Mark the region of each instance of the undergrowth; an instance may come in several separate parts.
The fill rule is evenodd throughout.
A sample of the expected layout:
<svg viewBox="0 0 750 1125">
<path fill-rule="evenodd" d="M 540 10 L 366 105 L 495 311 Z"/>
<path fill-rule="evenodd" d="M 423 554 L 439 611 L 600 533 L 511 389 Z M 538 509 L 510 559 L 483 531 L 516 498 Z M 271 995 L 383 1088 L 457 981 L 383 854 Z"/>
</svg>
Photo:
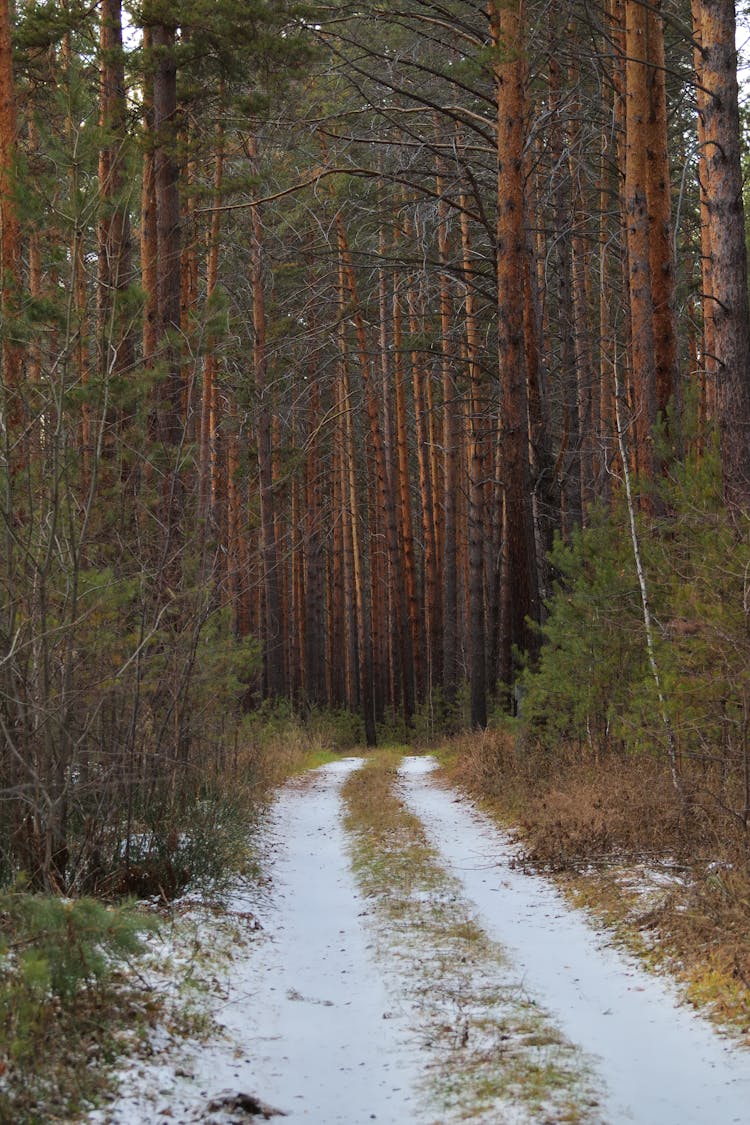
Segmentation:
<svg viewBox="0 0 750 1125">
<path fill-rule="evenodd" d="M 750 726 L 750 526 L 746 516 L 726 511 L 717 449 L 709 442 L 695 446 L 685 467 L 672 463 L 634 523 L 641 565 L 640 580 L 636 571 L 632 531 L 622 499 L 589 514 L 588 525 L 557 541 L 549 558 L 555 586 L 547 602 L 539 659 L 525 668 L 516 688 L 517 716 L 498 718 L 496 729 L 458 739 L 448 754 L 458 779 L 519 829 L 530 863 L 567 877 L 579 895 L 600 909 L 653 958 L 661 956 L 686 977 L 690 995 L 746 1029 L 750 1024 Z M 653 896 L 632 885 L 627 872 L 638 868 L 660 874 Z"/>
<path fill-rule="evenodd" d="M 333 713 L 312 713 L 304 722 L 284 706 L 261 708 L 245 717 L 232 742 L 197 769 L 186 763 L 179 777 L 162 790 L 156 784 L 146 793 L 135 792 L 118 816 L 103 822 L 87 820 L 71 823 L 70 859 L 63 884 L 69 893 L 111 897 L 130 896 L 171 900 L 190 889 L 216 889 L 239 872 L 250 872 L 254 862 L 251 846 L 253 831 L 270 793 L 290 775 L 323 762 L 340 748 L 348 748 L 356 734 L 356 720 Z"/>
<path fill-rule="evenodd" d="M 78 859 L 71 859 L 69 870 L 70 895 L 33 893 L 20 875 L 17 884 L 0 895 L 0 1124 L 35 1125 L 70 1120 L 107 1085 L 110 1066 L 126 1050 L 138 1049 L 139 1036 L 161 1015 L 158 1001 L 138 984 L 139 935 L 153 926 L 160 913 L 137 907 L 124 896 L 152 900 L 149 906 L 165 908 L 184 892 L 219 897 L 238 875 L 253 878 L 259 874 L 252 841 L 270 793 L 289 776 L 335 756 L 332 747 L 351 745 L 353 723 L 334 715 L 311 715 L 304 723 L 283 710 L 266 708 L 247 718 L 235 743 L 198 779 L 186 775 L 183 785 L 172 785 L 168 801 L 153 790 L 148 800 L 136 802 L 117 820 L 94 825 L 71 824 L 71 840 L 77 842 Z"/>
<path fill-rule="evenodd" d="M 149 1000 L 120 976 L 120 966 L 141 950 L 141 934 L 153 925 L 146 915 L 127 904 L 119 907 L 108 906 L 89 898 L 70 900 L 15 891 L 0 897 L 0 1122 L 39 1123 L 65 1119 L 95 1092 L 102 1080 L 101 1067 L 117 1055 L 117 1031 L 124 1021 L 141 1020 Z"/>
<path fill-rule="evenodd" d="M 630 947 L 652 962 L 668 967 L 684 984 L 688 998 L 745 1033 L 750 1032 L 750 948 L 746 940 L 750 915 L 750 880 L 743 837 L 727 812 L 704 794 L 708 779 L 703 768 L 694 765 L 683 770 L 684 793 L 675 790 L 666 761 L 652 756 L 609 752 L 596 758 L 582 755 L 579 746 L 559 745 L 554 755 L 546 748 L 520 743 L 516 731 L 507 729 L 462 736 L 444 747 L 440 756 L 452 779 L 478 798 L 502 822 L 518 832 L 529 865 L 555 874 L 575 900 L 598 913 Z"/>
</svg>

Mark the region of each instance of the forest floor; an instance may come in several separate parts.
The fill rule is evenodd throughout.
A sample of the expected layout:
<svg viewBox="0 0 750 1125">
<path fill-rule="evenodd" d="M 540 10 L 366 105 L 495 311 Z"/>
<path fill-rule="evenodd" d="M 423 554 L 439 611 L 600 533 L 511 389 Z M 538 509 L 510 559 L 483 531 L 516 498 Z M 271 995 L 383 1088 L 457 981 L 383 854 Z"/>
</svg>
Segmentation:
<svg viewBox="0 0 750 1125">
<path fill-rule="evenodd" d="M 138 972 L 161 999 L 160 1012 L 192 1006 L 192 1034 L 186 1038 L 182 1016 L 173 1030 L 163 1014 L 140 1049 L 120 1069 L 113 1099 L 87 1115 L 88 1125 L 140 1125 L 144 1122 L 227 1123 L 277 1118 L 323 1125 L 451 1125 L 455 1123 L 636 1122 L 640 1125 L 725 1125 L 746 1120 L 750 1089 L 750 1054 L 695 1013 L 667 979 L 648 973 L 544 877 L 521 870 L 518 845 L 470 801 L 443 782 L 433 757 L 386 755 L 338 760 L 291 782 L 279 794 L 263 827 L 260 851 L 264 882 L 239 888 L 221 905 L 185 898 L 149 943 L 152 949 Z"/>
</svg>

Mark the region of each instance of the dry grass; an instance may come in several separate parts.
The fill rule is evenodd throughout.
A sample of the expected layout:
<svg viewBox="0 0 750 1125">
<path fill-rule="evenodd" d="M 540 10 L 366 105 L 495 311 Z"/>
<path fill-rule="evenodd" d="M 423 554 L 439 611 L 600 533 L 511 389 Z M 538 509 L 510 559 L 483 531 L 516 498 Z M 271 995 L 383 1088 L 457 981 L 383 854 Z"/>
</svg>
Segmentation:
<svg viewBox="0 0 750 1125">
<path fill-rule="evenodd" d="M 263 801 L 290 777 L 334 759 L 339 749 L 335 728 L 327 726 L 321 721 L 310 727 L 292 717 L 285 717 L 273 722 L 259 723 L 248 723 L 247 729 L 238 737 L 236 746 L 214 762 L 212 769 L 204 770 L 204 778 L 213 777 L 217 785 L 235 793 L 240 790 L 250 803 Z"/>
<path fill-rule="evenodd" d="M 706 772 L 684 773 L 685 797 L 675 790 L 666 764 L 647 755 L 582 759 L 580 751 L 563 748 L 555 755 L 518 747 L 511 732 L 492 731 L 455 740 L 441 755 L 450 779 L 481 799 L 488 812 L 518 832 L 530 864 L 558 876 L 568 893 L 612 925 L 624 941 L 651 961 L 667 967 L 683 981 L 688 999 L 747 1034 L 750 1029 L 750 882 L 746 833 L 725 803 L 715 800 L 716 785 Z"/>
</svg>

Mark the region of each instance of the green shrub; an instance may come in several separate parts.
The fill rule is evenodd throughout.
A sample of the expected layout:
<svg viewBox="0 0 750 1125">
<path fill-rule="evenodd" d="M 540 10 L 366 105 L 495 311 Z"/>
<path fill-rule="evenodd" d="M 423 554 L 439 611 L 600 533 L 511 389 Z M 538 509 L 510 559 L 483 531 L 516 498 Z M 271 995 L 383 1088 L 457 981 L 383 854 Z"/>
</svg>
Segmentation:
<svg viewBox="0 0 750 1125">
<path fill-rule="evenodd" d="M 576 531 L 568 544 L 557 539 L 549 560 L 558 576 L 552 598 L 548 601 L 548 617 L 542 628 L 543 643 L 537 668 L 525 671 L 520 684 L 521 714 L 524 727 L 541 743 L 553 746 L 562 740 L 604 749 L 621 735 L 621 718 L 628 708 L 634 684 L 642 682 L 646 673 L 646 655 L 637 578 L 623 521 L 618 515 L 611 517 L 596 511 L 588 528 Z"/>
<path fill-rule="evenodd" d="M 51 994 L 62 1000 L 70 1000 L 81 986 L 105 977 L 114 962 L 137 952 L 141 946 L 140 935 L 150 925 L 145 916 L 136 912 L 131 905 L 111 906 L 91 898 L 69 899 L 17 892 L 0 896 L 0 916 L 6 966 L 15 964 L 23 971 L 27 961 L 40 958 L 47 964 L 48 986 Z"/>
<path fill-rule="evenodd" d="M 34 1053 L 36 1038 L 61 1011 L 72 1008 L 80 991 L 87 986 L 102 984 L 110 975 L 118 962 L 139 951 L 140 934 L 152 924 L 129 905 L 111 907 L 88 897 L 76 900 L 14 892 L 0 896 L 0 1024 L 2 1028 L 2 1049 L 8 1058 L 18 1060 Z"/>
<path fill-rule="evenodd" d="M 745 517 L 731 517 L 723 504 L 718 460 L 710 450 L 701 460 L 673 469 L 673 476 L 661 484 L 658 506 L 663 516 L 639 515 L 638 534 L 651 615 L 654 655 L 660 678 L 661 699 L 648 659 L 643 609 L 626 513 L 621 508 L 594 514 L 588 527 L 575 533 L 568 543 L 557 542 L 550 558 L 558 576 L 542 631 L 544 642 L 537 668 L 526 670 L 522 682 L 521 729 L 523 736 L 553 752 L 563 741 L 598 754 L 609 749 L 664 755 L 669 729 L 678 769 L 699 765 L 700 778 L 693 767 L 691 783 L 720 801 L 744 833 L 750 824 L 750 803 L 743 779 L 750 774 L 750 527 Z"/>
<path fill-rule="evenodd" d="M 170 900 L 189 889 L 221 891 L 237 872 L 247 870 L 251 862 L 251 830 L 259 810 L 247 786 L 237 784 L 234 791 L 211 782 L 203 787 L 203 791 L 171 805 L 156 801 L 145 810 L 128 842 L 118 837 L 117 855 L 111 862 L 111 873 L 105 884 L 113 893 L 133 895 L 140 898 L 157 897 Z"/>
</svg>

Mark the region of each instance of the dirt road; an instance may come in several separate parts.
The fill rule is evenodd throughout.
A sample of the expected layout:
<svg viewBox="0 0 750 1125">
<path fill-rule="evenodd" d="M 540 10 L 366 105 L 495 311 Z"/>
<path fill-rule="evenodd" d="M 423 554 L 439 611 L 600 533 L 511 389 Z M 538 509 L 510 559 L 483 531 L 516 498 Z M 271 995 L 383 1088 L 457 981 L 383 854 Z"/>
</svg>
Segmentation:
<svg viewBox="0 0 750 1125">
<path fill-rule="evenodd" d="M 545 880 L 515 870 L 511 842 L 466 801 L 433 782 L 430 758 L 405 758 L 397 790 L 431 845 L 430 871 L 408 885 L 413 904 L 399 902 L 399 926 L 388 921 L 373 890 L 353 870 L 351 841 L 342 821 L 341 785 L 361 761 L 346 758 L 288 786 L 280 795 L 268 822 L 264 848 L 270 889 L 262 897 L 250 890 L 229 904 L 239 932 L 234 956 L 216 970 L 207 1004 L 218 1024 L 206 1042 L 155 1040 L 153 1059 L 133 1062 L 123 1071 L 122 1094 L 109 1108 L 89 1115 L 90 1125 L 134 1125 L 145 1121 L 222 1122 L 274 1119 L 318 1125 L 446 1125 L 463 1120 L 491 1124 L 569 1121 L 647 1125 L 724 1125 L 747 1121 L 750 1102 L 750 1054 L 732 1046 L 679 1002 L 670 985 L 643 972 L 576 913 Z M 444 938 L 448 915 L 451 944 L 436 945 L 431 919 L 439 919 Z M 197 943 L 217 940 L 208 919 L 196 934 Z M 370 873 L 388 869 L 375 854 Z"/>
</svg>

